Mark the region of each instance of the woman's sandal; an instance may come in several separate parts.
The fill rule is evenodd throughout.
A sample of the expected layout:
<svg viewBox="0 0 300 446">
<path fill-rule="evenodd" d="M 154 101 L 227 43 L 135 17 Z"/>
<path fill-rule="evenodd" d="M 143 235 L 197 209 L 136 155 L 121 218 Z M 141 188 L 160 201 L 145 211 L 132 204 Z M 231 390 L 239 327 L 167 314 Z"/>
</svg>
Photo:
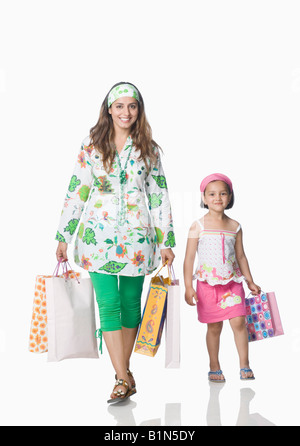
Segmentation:
<svg viewBox="0 0 300 446">
<path fill-rule="evenodd" d="M 136 385 L 132 372 L 128 369 L 127 368 L 127 373 L 130 378 L 131 378 L 132 382 L 132 388 L 136 389 Z"/>
<path fill-rule="evenodd" d="M 132 388 L 136 389 L 136 384 L 132 373 L 128 368 L 127 370 L 127 375 L 130 376 L 128 377 L 132 379 Z M 115 373 L 115 380 L 117 380 L 117 376 Z"/>
<path fill-rule="evenodd" d="M 240 379 L 243 380 L 255 380 L 254 374 L 253 373 L 252 369 L 248 368 L 241 368 L 240 371 Z M 251 372 L 253 375 L 252 377 L 242 377 L 242 372 L 247 373 Z"/>
<path fill-rule="evenodd" d="M 115 383 L 115 384 L 113 392 L 116 397 L 112 398 L 107 401 L 108 404 L 117 403 L 119 402 L 124 401 L 131 396 L 136 393 L 136 389 L 134 388 L 129 388 L 128 382 L 122 379 L 117 379 Z M 126 389 L 125 393 L 124 391 L 119 389 L 115 390 L 118 386 L 122 386 Z"/>
<path fill-rule="evenodd" d="M 226 382 L 225 378 L 223 379 L 215 379 L 211 378 L 211 375 L 217 375 L 219 376 L 223 374 L 222 370 L 218 370 L 216 371 L 212 371 L 208 372 L 208 378 L 210 382 L 219 383 L 224 383 Z"/>
</svg>

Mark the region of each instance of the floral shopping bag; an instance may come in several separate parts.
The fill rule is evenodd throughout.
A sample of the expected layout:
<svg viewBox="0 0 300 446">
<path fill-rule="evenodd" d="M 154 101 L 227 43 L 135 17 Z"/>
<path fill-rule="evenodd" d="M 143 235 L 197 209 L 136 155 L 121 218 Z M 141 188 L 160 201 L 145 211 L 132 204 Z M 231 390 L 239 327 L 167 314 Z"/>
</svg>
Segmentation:
<svg viewBox="0 0 300 446">
<path fill-rule="evenodd" d="M 248 297 L 245 299 L 246 303 L 246 320 L 249 342 L 270 338 L 284 334 L 275 294 L 274 292 L 265 293 L 263 292 L 259 295 Z"/>
<path fill-rule="evenodd" d="M 60 265 L 58 264 L 52 276 L 50 275 L 40 275 L 36 276 L 34 294 L 32 315 L 29 339 L 29 351 L 36 353 L 44 353 L 48 351 L 48 324 L 47 311 L 46 288 L 45 279 L 53 277 L 56 273 L 56 277 L 64 277 L 75 278 L 75 273 L 78 278 L 80 278 L 81 274 L 70 270 L 63 271 L 62 275 L 58 276 L 59 268 Z"/>
</svg>

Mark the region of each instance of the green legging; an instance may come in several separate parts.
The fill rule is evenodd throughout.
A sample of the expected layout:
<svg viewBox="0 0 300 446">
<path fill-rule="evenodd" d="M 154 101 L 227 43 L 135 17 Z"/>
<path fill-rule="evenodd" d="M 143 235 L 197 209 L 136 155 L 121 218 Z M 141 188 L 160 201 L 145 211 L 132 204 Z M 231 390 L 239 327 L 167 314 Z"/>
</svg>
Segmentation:
<svg viewBox="0 0 300 446">
<path fill-rule="evenodd" d="M 120 330 L 124 327 L 129 328 L 135 328 L 139 325 L 141 318 L 141 298 L 144 280 L 145 276 L 119 276 L 119 285 L 118 282 L 118 275 L 110 275 L 93 272 L 89 272 L 95 290 L 97 303 L 99 308 L 99 312 L 101 329 L 96 331 L 96 336 L 100 338 L 100 349 L 102 352 L 102 332 Z"/>
</svg>

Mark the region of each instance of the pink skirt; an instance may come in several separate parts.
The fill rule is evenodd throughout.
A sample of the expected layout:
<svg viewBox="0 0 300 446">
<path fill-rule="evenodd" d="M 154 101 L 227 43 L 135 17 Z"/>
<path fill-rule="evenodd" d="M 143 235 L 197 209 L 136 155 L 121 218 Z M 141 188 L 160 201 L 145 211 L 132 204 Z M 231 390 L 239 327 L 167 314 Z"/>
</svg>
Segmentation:
<svg viewBox="0 0 300 446">
<path fill-rule="evenodd" d="M 242 283 L 237 283 L 232 281 L 225 285 L 216 285 L 212 286 L 207 283 L 197 280 L 197 291 L 198 301 L 197 306 L 198 316 L 198 320 L 203 323 L 214 323 L 241 316 L 246 316 L 245 297 L 244 289 Z"/>
</svg>

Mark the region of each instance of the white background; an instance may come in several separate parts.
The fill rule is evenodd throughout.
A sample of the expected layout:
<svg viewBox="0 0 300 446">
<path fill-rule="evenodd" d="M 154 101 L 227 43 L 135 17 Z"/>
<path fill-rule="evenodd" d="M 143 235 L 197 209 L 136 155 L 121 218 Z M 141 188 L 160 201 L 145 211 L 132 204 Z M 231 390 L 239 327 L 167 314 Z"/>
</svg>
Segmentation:
<svg viewBox="0 0 300 446">
<path fill-rule="evenodd" d="M 41 1 L 1 0 L 0 110 L 1 116 L 1 282 L 0 320 L 0 425 L 162 425 L 251 424 L 300 425 L 299 400 L 300 333 L 299 320 L 299 186 L 300 50 L 299 1 L 267 1 L 133 0 L 123 1 L 79 0 Z M 107 408 L 106 402 L 114 383 L 113 372 L 106 349 L 100 360 L 73 360 L 50 365 L 45 357 L 27 352 L 35 278 L 36 274 L 51 274 L 56 266 L 54 239 L 64 198 L 80 144 L 97 120 L 101 103 L 111 86 L 118 81 L 130 81 L 137 85 L 143 95 L 154 138 L 164 149 L 163 163 L 170 193 L 177 239 L 175 269 L 182 286 L 181 319 L 182 364 L 180 370 L 165 370 L 164 365 L 164 341 L 155 359 L 133 354 L 131 366 L 137 379 L 138 394 L 123 406 Z M 201 216 L 199 186 L 202 178 L 213 172 L 223 172 L 233 180 L 236 202 L 229 215 L 240 222 L 244 231 L 244 245 L 254 279 L 266 292 L 275 290 L 285 330 L 285 336 L 250 344 L 251 364 L 257 377 L 254 383 L 240 383 L 238 359 L 229 325 L 225 323 L 221 345 L 221 364 L 228 383 L 220 389 L 207 384 L 208 361 L 205 343 L 206 326 L 198 323 L 195 308 L 185 305 L 182 270 L 187 232 L 192 221 Z"/>
</svg>

